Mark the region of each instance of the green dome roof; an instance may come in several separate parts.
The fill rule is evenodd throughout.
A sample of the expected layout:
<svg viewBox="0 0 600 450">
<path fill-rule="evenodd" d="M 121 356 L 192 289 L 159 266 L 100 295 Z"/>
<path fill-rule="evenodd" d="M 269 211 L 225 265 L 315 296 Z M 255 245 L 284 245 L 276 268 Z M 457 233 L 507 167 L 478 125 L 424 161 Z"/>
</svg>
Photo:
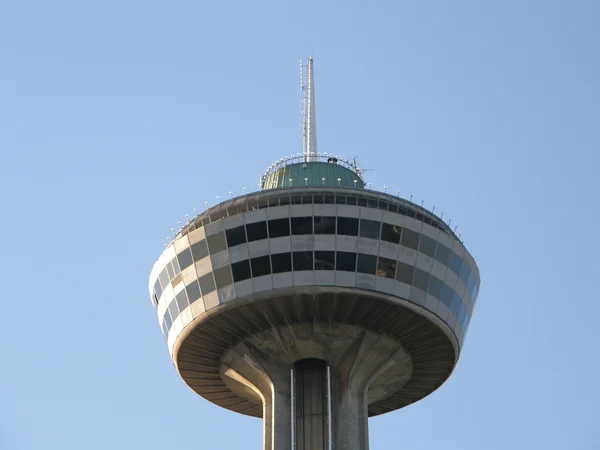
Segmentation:
<svg viewBox="0 0 600 450">
<path fill-rule="evenodd" d="M 330 162 L 314 161 L 300 162 L 275 166 L 264 175 L 261 180 L 261 189 L 263 190 L 292 187 L 307 186 L 336 186 L 356 188 L 364 188 L 364 183 L 361 177 L 355 169 L 346 166 L 338 163 L 334 158 Z"/>
</svg>

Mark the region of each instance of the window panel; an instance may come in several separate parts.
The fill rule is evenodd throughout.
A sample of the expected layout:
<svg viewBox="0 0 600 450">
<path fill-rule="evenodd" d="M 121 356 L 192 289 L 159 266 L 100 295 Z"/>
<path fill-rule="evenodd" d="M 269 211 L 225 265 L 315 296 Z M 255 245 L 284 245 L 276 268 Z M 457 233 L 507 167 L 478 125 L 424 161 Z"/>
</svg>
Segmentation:
<svg viewBox="0 0 600 450">
<path fill-rule="evenodd" d="M 463 262 L 459 275 L 459 277 L 463 282 L 463 283 L 465 286 L 466 287 L 468 281 L 468 277 L 470 273 L 470 269 L 469 268 L 466 264 L 467 263 Z"/>
<path fill-rule="evenodd" d="M 296 271 L 313 270 L 313 251 L 303 251 L 301 252 L 293 252 L 293 270 Z"/>
<path fill-rule="evenodd" d="M 413 285 L 418 288 L 427 293 L 428 287 L 430 274 L 420 269 L 415 267 L 414 270 Z"/>
<path fill-rule="evenodd" d="M 176 257 L 171 260 L 172 267 L 173 265 L 174 274 L 177 275 L 181 272 L 181 270 L 177 259 Z"/>
<path fill-rule="evenodd" d="M 452 300 L 454 292 L 453 291 L 449 286 L 444 283 L 442 287 L 441 297 L 441 301 L 449 308 L 451 308 Z"/>
<path fill-rule="evenodd" d="M 268 229 L 270 238 L 284 237 L 290 235 L 290 224 L 288 218 L 284 218 L 282 219 L 276 219 L 268 221 Z"/>
<path fill-rule="evenodd" d="M 214 254 L 224 250 L 227 248 L 226 245 L 225 232 L 221 231 L 213 235 L 207 236 L 206 240 L 209 248 L 210 254 Z"/>
<path fill-rule="evenodd" d="M 359 253 L 358 256 L 357 271 L 361 273 L 369 274 L 374 275 L 376 274 L 377 266 L 377 256 Z"/>
<path fill-rule="evenodd" d="M 227 246 L 231 247 L 242 244 L 246 242 L 246 233 L 243 225 L 230 229 L 226 230 L 226 234 Z"/>
<path fill-rule="evenodd" d="M 436 277 L 432 275 L 430 278 L 429 283 L 428 292 L 432 295 L 438 299 L 441 299 L 441 297 L 443 282 Z"/>
<path fill-rule="evenodd" d="M 214 277 L 217 288 L 221 288 L 225 286 L 231 285 L 233 283 L 231 271 L 229 265 L 221 268 L 214 270 Z"/>
<path fill-rule="evenodd" d="M 359 233 L 360 237 L 375 239 L 379 240 L 380 234 L 381 223 L 377 221 L 370 220 L 364 219 L 360 219 L 360 231 Z"/>
<path fill-rule="evenodd" d="M 187 308 L 188 304 L 189 304 L 187 299 L 186 290 L 184 289 L 177 294 L 175 298 L 179 311 L 182 312 Z"/>
<path fill-rule="evenodd" d="M 401 230 L 401 226 L 384 223 L 383 222 L 381 232 L 381 238 L 382 240 L 396 244 L 400 243 Z"/>
<path fill-rule="evenodd" d="M 177 317 L 178 317 L 179 313 L 177 306 L 176 299 L 173 299 L 170 303 L 168 307 L 169 312 L 171 317 L 172 322 L 174 322 Z"/>
<path fill-rule="evenodd" d="M 207 274 L 199 278 L 199 282 L 201 290 L 202 295 L 204 296 L 209 293 L 215 290 L 215 285 L 212 272 Z"/>
<path fill-rule="evenodd" d="M 410 230 L 406 228 L 403 228 L 402 233 L 401 240 L 401 244 L 404 246 L 414 250 L 418 250 L 420 234 L 414 231 Z"/>
<path fill-rule="evenodd" d="M 334 270 L 335 266 L 335 251 L 316 251 L 314 256 L 315 260 L 315 270 Z"/>
<path fill-rule="evenodd" d="M 159 275 L 159 279 L 162 287 L 164 289 L 169 284 L 170 280 L 169 276 L 168 275 L 167 270 L 168 269 L 164 268 Z"/>
<path fill-rule="evenodd" d="M 250 264 L 248 260 L 244 260 L 231 264 L 233 279 L 236 282 L 245 280 L 251 278 Z"/>
<path fill-rule="evenodd" d="M 273 273 L 280 273 L 291 272 L 292 270 L 291 253 L 280 253 L 271 255 L 272 269 Z"/>
<path fill-rule="evenodd" d="M 358 196 L 357 201 L 358 206 L 367 206 L 367 199 L 363 197 L 359 197 Z"/>
<path fill-rule="evenodd" d="M 208 256 L 208 248 L 205 240 L 201 240 L 191 246 L 192 253 L 194 261 L 198 261 L 204 258 L 204 257 Z"/>
<path fill-rule="evenodd" d="M 462 262 L 461 258 L 453 252 L 451 250 L 449 260 L 449 266 L 452 271 L 458 276 L 459 275 Z"/>
<path fill-rule="evenodd" d="M 432 258 L 434 257 L 436 248 L 436 241 L 433 239 L 425 235 L 421 235 L 420 239 L 419 248 L 419 252 L 420 252 Z"/>
<path fill-rule="evenodd" d="M 259 222 L 253 223 L 246 225 L 247 237 L 249 242 L 259 240 L 267 239 L 267 223 L 263 221 Z"/>
<path fill-rule="evenodd" d="M 169 278 L 169 280 L 173 279 L 175 275 L 171 262 L 170 262 L 166 264 L 166 267 Z"/>
<path fill-rule="evenodd" d="M 358 236 L 358 227 L 359 223 L 358 219 L 354 218 L 338 217 L 337 220 L 337 233 L 340 235 Z"/>
<path fill-rule="evenodd" d="M 169 310 L 167 309 L 163 317 L 163 322 L 164 320 L 165 327 L 167 330 L 168 333 L 168 329 L 169 331 L 172 325 L 172 321 Z"/>
<path fill-rule="evenodd" d="M 251 259 L 250 262 L 253 277 L 257 277 L 271 274 L 270 256 L 266 255 L 267 256 L 256 257 Z"/>
<path fill-rule="evenodd" d="M 346 204 L 346 196 L 344 195 L 336 194 L 335 199 L 335 203 L 338 204 Z"/>
<path fill-rule="evenodd" d="M 435 254 L 435 259 L 439 261 L 442 264 L 446 266 L 449 264 L 450 252 L 450 250 L 444 245 L 440 243 L 438 243 Z"/>
<path fill-rule="evenodd" d="M 388 258 L 379 257 L 377 269 L 377 275 L 383 277 L 394 279 L 395 275 L 396 267 L 396 261 Z"/>
<path fill-rule="evenodd" d="M 348 196 L 346 202 L 347 205 L 357 205 L 357 197 L 353 196 Z"/>
<path fill-rule="evenodd" d="M 305 235 L 313 233 L 313 217 L 291 217 L 291 227 L 292 235 Z"/>
<path fill-rule="evenodd" d="M 352 252 L 336 251 L 336 270 L 355 272 L 356 270 L 356 262 L 357 254 Z"/>
<path fill-rule="evenodd" d="M 197 280 L 195 280 L 187 286 L 185 287 L 190 304 L 194 303 L 196 301 L 201 297 L 199 284 L 198 284 Z"/>
<path fill-rule="evenodd" d="M 189 248 L 187 248 L 177 255 L 177 260 L 178 258 L 179 265 L 182 271 L 193 264 L 193 260 L 191 252 Z"/>
<path fill-rule="evenodd" d="M 162 294 L 162 288 L 158 279 L 157 279 L 155 283 L 153 291 L 157 298 L 161 298 L 160 297 Z"/>
<path fill-rule="evenodd" d="M 452 298 L 451 311 L 458 317 L 460 311 L 460 307 L 462 303 L 462 301 L 460 297 L 455 293 L 453 293 Z"/>
<path fill-rule="evenodd" d="M 325 216 L 314 216 L 314 234 L 335 234 L 336 230 L 336 216 L 331 217 Z"/>
<path fill-rule="evenodd" d="M 410 285 L 412 282 L 414 274 L 414 267 L 410 265 L 406 264 L 402 262 L 397 262 L 396 280 Z"/>
</svg>

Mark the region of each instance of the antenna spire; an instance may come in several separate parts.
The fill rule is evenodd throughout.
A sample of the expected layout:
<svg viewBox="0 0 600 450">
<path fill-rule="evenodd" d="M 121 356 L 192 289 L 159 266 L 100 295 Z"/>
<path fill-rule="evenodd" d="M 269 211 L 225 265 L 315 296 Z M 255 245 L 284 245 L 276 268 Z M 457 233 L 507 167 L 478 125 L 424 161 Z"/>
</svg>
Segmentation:
<svg viewBox="0 0 600 450">
<path fill-rule="evenodd" d="M 317 148 L 316 123 L 314 86 L 313 63 L 312 55 L 305 66 L 301 60 L 301 88 L 304 92 L 303 107 L 303 125 L 303 154 L 305 161 L 316 160 Z"/>
</svg>

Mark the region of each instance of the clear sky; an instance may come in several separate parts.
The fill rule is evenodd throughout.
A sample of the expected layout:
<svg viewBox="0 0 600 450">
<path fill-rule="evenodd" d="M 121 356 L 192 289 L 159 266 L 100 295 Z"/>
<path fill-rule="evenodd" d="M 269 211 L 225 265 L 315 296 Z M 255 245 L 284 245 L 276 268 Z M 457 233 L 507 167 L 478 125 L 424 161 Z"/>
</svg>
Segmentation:
<svg viewBox="0 0 600 450">
<path fill-rule="evenodd" d="M 407 1 L 144 1 L 0 1 L 0 215 L 2 294 L 0 397 L 0 449 L 261 449 L 261 421 L 225 411 L 199 398 L 177 378 L 148 297 L 148 275 L 172 227 L 206 202 L 254 188 L 267 165 L 285 155 L 300 152 L 298 60 L 314 54 L 319 151 L 359 157 L 373 189 L 398 189 L 451 218 L 480 267 L 482 281 L 479 299 L 457 369 L 444 387 L 414 406 L 370 420 L 371 450 L 444 448 L 453 450 L 600 449 L 599 396 L 599 231 L 598 183 L 600 106 L 600 4 L 599 0 Z"/>
</svg>

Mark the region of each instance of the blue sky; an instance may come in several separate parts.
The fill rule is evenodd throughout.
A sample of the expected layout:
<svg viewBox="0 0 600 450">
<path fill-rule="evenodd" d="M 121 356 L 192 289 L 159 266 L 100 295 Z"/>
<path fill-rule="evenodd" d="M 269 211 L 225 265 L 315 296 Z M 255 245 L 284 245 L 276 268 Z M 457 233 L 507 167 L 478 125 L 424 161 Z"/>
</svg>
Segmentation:
<svg viewBox="0 0 600 450">
<path fill-rule="evenodd" d="M 598 55 L 600 4 L 596 1 L 328 1 L 282 2 L 28 1 L 3 0 L 0 4 L 0 229 L 2 238 L 3 318 L 0 330 L 0 449 L 68 449 L 261 448 L 261 422 L 225 411 L 197 397 L 176 377 L 147 294 L 148 274 L 172 227 L 204 202 L 255 187 L 266 166 L 285 155 L 300 152 L 298 59 L 314 53 L 319 150 L 358 157 L 375 189 L 399 189 L 450 217 L 480 266 L 482 282 L 479 299 L 458 367 L 444 387 L 414 406 L 370 420 L 371 449 L 599 449 L 598 320 L 598 195 L 600 72 Z"/>
</svg>

